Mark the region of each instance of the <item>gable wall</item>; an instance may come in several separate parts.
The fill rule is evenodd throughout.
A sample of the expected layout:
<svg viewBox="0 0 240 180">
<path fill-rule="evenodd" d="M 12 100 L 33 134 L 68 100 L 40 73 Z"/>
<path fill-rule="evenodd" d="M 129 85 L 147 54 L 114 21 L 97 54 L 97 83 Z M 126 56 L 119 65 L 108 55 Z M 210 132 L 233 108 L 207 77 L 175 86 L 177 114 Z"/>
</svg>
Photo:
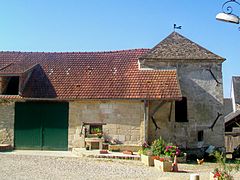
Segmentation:
<svg viewBox="0 0 240 180">
<path fill-rule="evenodd" d="M 222 115 L 215 125 L 212 132 L 209 128 L 213 123 L 217 116 L 218 112 L 224 115 L 223 108 L 223 84 L 217 84 L 215 80 L 211 74 L 207 69 L 211 68 L 211 70 L 217 79 L 218 81 L 222 83 L 222 67 L 221 63 L 211 62 L 202 62 L 194 63 L 187 61 L 176 62 L 172 61 L 169 62 L 165 61 L 160 62 L 156 60 L 146 61 L 146 60 L 141 64 L 141 68 L 166 69 L 173 68 L 177 68 L 178 76 L 183 97 L 187 97 L 188 113 L 188 118 L 189 122 L 185 123 L 175 122 L 170 126 L 161 127 L 169 130 L 168 133 L 162 134 L 164 137 L 168 134 L 168 138 L 175 139 L 177 144 L 185 146 L 191 148 L 198 148 L 212 144 L 218 147 L 224 147 L 224 120 Z M 197 135 L 200 130 L 204 130 L 204 142 L 198 142 Z"/>
</svg>

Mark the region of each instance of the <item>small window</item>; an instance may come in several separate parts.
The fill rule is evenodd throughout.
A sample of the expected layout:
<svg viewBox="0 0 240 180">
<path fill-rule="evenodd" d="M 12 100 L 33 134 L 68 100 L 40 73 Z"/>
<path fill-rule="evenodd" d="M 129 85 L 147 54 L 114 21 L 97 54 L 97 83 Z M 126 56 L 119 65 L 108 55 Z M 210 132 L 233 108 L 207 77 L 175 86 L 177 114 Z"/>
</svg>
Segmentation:
<svg viewBox="0 0 240 180">
<path fill-rule="evenodd" d="M 185 97 L 183 97 L 181 101 L 176 101 L 175 104 L 175 121 L 178 122 L 188 122 L 187 113 L 187 98 Z"/>
<path fill-rule="evenodd" d="M 18 95 L 19 91 L 19 77 L 17 76 L 12 76 L 14 77 L 10 77 L 6 88 L 4 93 L 2 94 L 9 95 Z"/>
<path fill-rule="evenodd" d="M 198 131 L 198 142 L 203 141 L 203 131 Z"/>
</svg>

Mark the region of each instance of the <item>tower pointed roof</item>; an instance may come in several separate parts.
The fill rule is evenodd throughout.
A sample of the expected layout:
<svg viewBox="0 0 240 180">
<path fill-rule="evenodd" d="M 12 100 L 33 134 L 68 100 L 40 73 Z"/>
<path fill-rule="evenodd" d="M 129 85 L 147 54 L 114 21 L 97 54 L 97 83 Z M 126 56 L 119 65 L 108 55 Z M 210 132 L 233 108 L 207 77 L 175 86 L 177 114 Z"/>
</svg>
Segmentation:
<svg viewBox="0 0 240 180">
<path fill-rule="evenodd" d="M 225 59 L 217 55 L 206 49 L 194 42 L 193 42 L 187 38 L 176 32 L 173 32 L 153 48 L 147 53 L 141 57 L 143 58 L 160 59 L 164 59 L 168 60 L 169 59 L 184 60 L 188 59 L 193 60 L 225 60 Z"/>
</svg>

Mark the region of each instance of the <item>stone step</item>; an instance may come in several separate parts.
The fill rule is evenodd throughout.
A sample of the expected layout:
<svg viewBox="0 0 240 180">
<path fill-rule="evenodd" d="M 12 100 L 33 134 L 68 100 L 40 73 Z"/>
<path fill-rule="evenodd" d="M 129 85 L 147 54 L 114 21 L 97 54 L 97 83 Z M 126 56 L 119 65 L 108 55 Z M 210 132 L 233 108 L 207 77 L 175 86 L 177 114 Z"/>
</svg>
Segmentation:
<svg viewBox="0 0 240 180">
<path fill-rule="evenodd" d="M 9 151 L 13 150 L 12 146 L 9 144 L 0 144 L 0 152 Z"/>
<path fill-rule="evenodd" d="M 103 158 L 116 159 L 135 160 L 140 160 L 140 154 L 139 156 L 136 152 L 131 155 L 127 154 L 123 154 L 122 152 L 114 152 L 108 151 L 108 153 L 106 154 L 100 154 L 100 151 L 98 150 L 87 150 L 84 148 L 73 148 L 72 152 L 78 156 L 81 157 L 99 158 Z"/>
</svg>

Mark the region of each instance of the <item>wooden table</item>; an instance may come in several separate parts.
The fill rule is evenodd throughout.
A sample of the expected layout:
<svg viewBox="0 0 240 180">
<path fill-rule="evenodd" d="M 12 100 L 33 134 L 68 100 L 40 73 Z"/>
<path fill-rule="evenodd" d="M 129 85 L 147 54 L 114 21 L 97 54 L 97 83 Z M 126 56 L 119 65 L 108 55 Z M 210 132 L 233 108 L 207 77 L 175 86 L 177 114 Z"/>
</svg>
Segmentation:
<svg viewBox="0 0 240 180">
<path fill-rule="evenodd" d="M 104 138 L 85 138 L 86 147 L 87 146 L 89 146 L 89 150 L 93 149 L 92 148 L 92 143 L 97 143 L 95 142 L 99 143 L 99 149 L 102 150 L 103 148 L 103 146 Z"/>
</svg>

